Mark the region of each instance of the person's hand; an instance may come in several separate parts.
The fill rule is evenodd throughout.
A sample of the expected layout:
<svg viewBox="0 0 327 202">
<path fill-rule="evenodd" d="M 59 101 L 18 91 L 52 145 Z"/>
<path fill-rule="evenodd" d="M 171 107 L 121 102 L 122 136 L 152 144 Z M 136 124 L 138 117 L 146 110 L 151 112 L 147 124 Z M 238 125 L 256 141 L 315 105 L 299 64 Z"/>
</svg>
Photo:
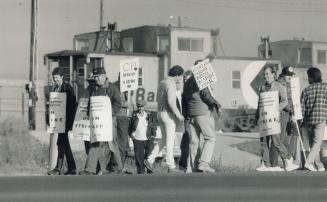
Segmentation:
<svg viewBox="0 0 327 202">
<path fill-rule="evenodd" d="M 180 115 L 177 116 L 177 117 L 180 122 L 183 122 L 184 120 L 184 116 Z"/>
</svg>

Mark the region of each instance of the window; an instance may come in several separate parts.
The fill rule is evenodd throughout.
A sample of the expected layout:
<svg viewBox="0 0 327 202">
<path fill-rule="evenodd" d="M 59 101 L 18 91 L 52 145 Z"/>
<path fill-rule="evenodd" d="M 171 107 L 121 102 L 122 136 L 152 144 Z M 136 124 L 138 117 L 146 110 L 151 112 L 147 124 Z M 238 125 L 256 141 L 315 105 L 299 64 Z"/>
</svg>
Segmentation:
<svg viewBox="0 0 327 202">
<path fill-rule="evenodd" d="M 326 64 L 326 50 L 318 50 L 317 53 L 317 58 L 318 64 Z"/>
<path fill-rule="evenodd" d="M 139 67 L 139 71 L 138 80 L 138 85 L 141 86 L 143 85 L 143 78 L 142 80 L 143 77 L 142 72 L 143 74 L 142 69 L 143 68 Z"/>
<path fill-rule="evenodd" d="M 86 51 L 90 50 L 89 49 L 89 40 L 87 39 L 78 39 L 77 42 L 77 50 Z"/>
<path fill-rule="evenodd" d="M 159 53 L 161 51 L 168 51 L 169 49 L 169 37 L 167 36 L 158 36 L 158 49 Z"/>
<path fill-rule="evenodd" d="M 181 51 L 187 51 L 198 52 L 202 52 L 203 50 L 203 39 L 199 39 L 185 38 L 178 38 L 178 50 Z"/>
<path fill-rule="evenodd" d="M 310 62 L 312 61 L 311 54 L 311 48 L 302 48 L 300 51 L 300 62 Z"/>
<path fill-rule="evenodd" d="M 241 83 L 241 78 L 240 71 L 232 71 L 232 88 L 235 89 L 240 89 Z"/>
<path fill-rule="evenodd" d="M 129 37 L 125 38 L 123 38 L 122 41 L 123 51 L 128 52 L 133 52 L 133 38 Z"/>
</svg>

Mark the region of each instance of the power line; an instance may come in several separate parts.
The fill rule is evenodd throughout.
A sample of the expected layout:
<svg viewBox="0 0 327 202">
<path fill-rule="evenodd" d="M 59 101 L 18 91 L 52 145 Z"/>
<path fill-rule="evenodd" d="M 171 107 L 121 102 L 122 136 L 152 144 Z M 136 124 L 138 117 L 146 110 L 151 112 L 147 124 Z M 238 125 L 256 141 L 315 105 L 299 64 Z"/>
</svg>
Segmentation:
<svg viewBox="0 0 327 202">
<path fill-rule="evenodd" d="M 320 13 L 327 14 L 327 10 L 317 10 L 313 9 L 309 10 L 308 9 L 304 10 L 292 9 L 279 9 L 263 7 L 262 8 L 256 7 L 240 6 L 221 4 L 219 3 L 217 4 L 205 2 L 201 2 L 189 0 L 179 0 L 177 1 L 188 3 L 186 4 L 191 4 L 209 7 L 217 7 L 222 8 L 222 7 L 226 8 L 243 9 L 259 11 L 263 12 L 267 11 L 282 12 L 292 12 L 297 13 L 295 12 L 302 13 Z"/>
<path fill-rule="evenodd" d="M 223 56 L 226 56 L 226 53 L 225 53 L 221 39 L 220 34 L 218 36 L 218 41 L 222 51 Z"/>
</svg>

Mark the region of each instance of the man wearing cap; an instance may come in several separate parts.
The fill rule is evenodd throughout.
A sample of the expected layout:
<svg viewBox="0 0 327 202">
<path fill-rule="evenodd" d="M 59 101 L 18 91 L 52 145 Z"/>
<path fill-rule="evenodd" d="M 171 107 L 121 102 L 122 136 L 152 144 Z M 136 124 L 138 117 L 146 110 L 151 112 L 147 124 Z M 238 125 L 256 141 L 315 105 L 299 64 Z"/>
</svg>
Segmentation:
<svg viewBox="0 0 327 202">
<path fill-rule="evenodd" d="M 182 80 L 182 76 L 184 72 L 183 68 L 177 65 L 171 68 L 168 73 L 168 77 L 161 81 L 158 88 L 158 97 L 157 95 L 158 103 L 158 119 L 161 131 L 163 143 L 164 141 L 166 145 L 166 163 L 168 166 L 168 172 L 181 172 L 176 169 L 176 165 L 175 165 L 173 149 L 174 149 L 174 141 L 176 129 L 176 121 L 184 121 L 184 117 L 178 109 L 176 103 L 176 92 L 177 86 Z"/>
<path fill-rule="evenodd" d="M 109 145 L 109 149 L 114 161 L 117 166 L 117 172 L 120 172 L 122 169 L 122 164 L 121 159 L 116 141 L 116 137 L 117 133 L 116 128 L 116 115 L 119 111 L 121 107 L 121 100 L 119 91 L 113 84 L 109 82 L 104 67 L 100 67 L 93 69 L 93 79 L 95 79 L 96 86 L 90 90 L 90 96 L 107 96 L 110 98 L 112 109 L 112 119 L 113 141 L 107 142 L 97 142 L 91 143 L 88 156 L 86 162 L 85 170 L 80 172 L 81 175 L 92 175 L 96 174 L 96 170 L 97 164 L 101 156 L 100 155 L 101 153 L 105 153 Z M 109 156 L 106 157 L 107 161 Z"/>
<path fill-rule="evenodd" d="M 77 105 L 76 102 L 76 97 L 72 86 L 64 81 L 64 72 L 62 68 L 56 67 L 52 73 L 54 84 L 52 92 L 66 93 L 66 124 L 65 133 L 59 133 L 57 141 L 58 151 L 57 163 L 55 169 L 48 172 L 48 175 L 60 175 L 62 169 L 64 158 L 65 156 L 67 163 L 68 167 L 68 171 L 63 174 L 68 175 L 76 175 L 76 168 L 75 161 L 71 149 L 68 137 L 68 131 L 72 129 L 73 124 Z"/>
<path fill-rule="evenodd" d="M 281 114 L 280 120 L 281 124 L 281 134 L 280 138 L 282 143 L 284 143 L 285 146 L 292 158 L 294 159 L 298 162 L 293 162 L 297 165 L 299 165 L 300 156 L 297 147 L 297 143 L 298 139 L 296 135 L 287 134 L 287 122 L 292 121 L 291 119 L 292 114 L 293 116 L 293 103 L 292 99 L 290 82 L 292 77 L 295 75 L 294 70 L 294 68 L 290 66 L 285 66 L 282 70 L 282 71 L 277 80 L 280 84 L 281 84 L 286 88 L 287 94 L 288 105 Z M 274 170 L 278 164 L 278 152 L 276 148 L 277 147 L 271 146 L 270 149 L 269 154 L 270 158 L 270 162 L 272 166 L 272 170 Z"/>
<path fill-rule="evenodd" d="M 301 97 L 301 104 L 303 117 L 303 124 L 304 128 L 303 132 L 303 136 L 307 136 L 309 138 L 310 150 L 309 154 L 306 160 L 305 168 L 311 171 L 325 171 L 324 165 L 321 162 L 319 153 L 323 138 L 326 124 L 327 114 L 327 84 L 322 82 L 321 72 L 318 68 L 312 67 L 307 70 L 309 86 L 305 88 L 302 92 Z"/>
</svg>

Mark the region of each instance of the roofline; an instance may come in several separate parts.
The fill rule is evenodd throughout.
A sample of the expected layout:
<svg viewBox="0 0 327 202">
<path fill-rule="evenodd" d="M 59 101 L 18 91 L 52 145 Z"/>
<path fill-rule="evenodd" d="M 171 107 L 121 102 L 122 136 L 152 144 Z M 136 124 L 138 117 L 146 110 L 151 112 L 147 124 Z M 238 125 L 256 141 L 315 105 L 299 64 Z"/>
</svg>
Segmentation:
<svg viewBox="0 0 327 202">
<path fill-rule="evenodd" d="M 121 32 L 125 31 L 134 30 L 132 29 L 148 28 L 165 28 L 171 30 L 185 30 L 202 31 L 210 32 L 213 30 L 209 29 L 200 28 L 186 27 L 180 27 L 172 26 L 166 25 L 168 26 L 162 25 L 142 25 L 144 26 L 139 26 L 126 29 L 122 30 L 121 31 Z"/>
<path fill-rule="evenodd" d="M 130 52 L 105 52 L 87 51 L 69 50 L 62 50 L 64 51 L 59 51 L 45 54 L 44 57 L 56 57 L 75 56 L 83 56 L 87 57 L 90 54 L 109 55 L 120 55 L 129 56 L 127 55 L 134 56 L 147 56 L 149 57 L 154 56 L 158 56 L 159 54 L 144 53 Z"/>
<path fill-rule="evenodd" d="M 87 35 L 91 34 L 95 34 L 99 32 L 110 32 L 110 30 L 103 30 L 99 31 L 101 30 L 98 31 L 88 32 L 74 35 L 74 38 L 78 36 Z"/>
<path fill-rule="evenodd" d="M 248 57 L 232 56 L 217 56 L 213 59 L 222 59 L 220 60 L 228 59 L 243 60 L 258 60 L 263 61 L 276 62 L 281 63 L 281 61 L 280 60 L 272 59 L 268 59 L 256 57 Z"/>
</svg>

